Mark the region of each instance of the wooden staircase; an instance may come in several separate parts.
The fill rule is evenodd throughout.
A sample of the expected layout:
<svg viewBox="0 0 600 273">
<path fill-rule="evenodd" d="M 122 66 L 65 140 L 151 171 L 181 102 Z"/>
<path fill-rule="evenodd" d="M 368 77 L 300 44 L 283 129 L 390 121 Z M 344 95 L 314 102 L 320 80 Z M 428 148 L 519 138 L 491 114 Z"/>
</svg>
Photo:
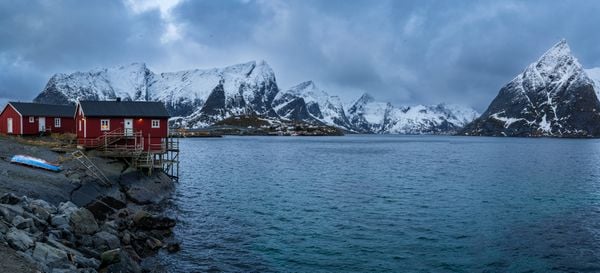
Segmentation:
<svg viewBox="0 0 600 273">
<path fill-rule="evenodd" d="M 71 153 L 71 155 L 77 160 L 99 180 L 101 185 L 104 186 L 110 186 L 112 185 L 110 181 L 98 167 L 81 151 L 77 150 Z"/>
</svg>

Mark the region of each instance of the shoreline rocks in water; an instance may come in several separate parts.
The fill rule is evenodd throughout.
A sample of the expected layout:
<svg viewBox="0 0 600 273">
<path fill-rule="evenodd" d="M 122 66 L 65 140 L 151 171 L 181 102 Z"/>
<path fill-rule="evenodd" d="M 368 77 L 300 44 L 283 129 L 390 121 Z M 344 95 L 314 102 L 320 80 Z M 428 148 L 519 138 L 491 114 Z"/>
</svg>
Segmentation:
<svg viewBox="0 0 600 273">
<path fill-rule="evenodd" d="M 94 177 L 78 162 L 67 155 L 52 151 L 49 147 L 29 145 L 10 137 L 0 137 L 0 222 L 0 264 L 12 273 L 34 272 L 160 272 L 161 268 L 143 268 L 147 264 L 155 264 L 152 257 L 159 251 L 172 252 L 180 247 L 171 232 L 176 220 L 161 215 L 174 189 L 174 181 L 160 171 L 148 177 L 128 167 L 124 162 L 95 156 L 93 151 L 88 152 L 88 157 L 102 170 L 112 183 L 111 187 L 100 186 Z M 64 171 L 56 173 L 10 164 L 10 156 L 18 153 L 43 158 L 52 162 L 61 162 Z M 139 220 L 134 222 L 134 215 L 145 215 Z"/>
<path fill-rule="evenodd" d="M 35 264 L 40 271 L 47 272 L 144 272 L 138 263 L 144 258 L 156 254 L 159 250 L 164 248 L 170 251 L 179 247 L 177 243 L 172 243 L 172 229 L 175 225 L 175 220 L 167 217 L 153 214 L 142 209 L 123 208 L 109 215 L 103 220 L 99 220 L 86 208 L 77 206 L 69 201 L 54 206 L 42 200 L 19 197 L 9 193 L 0 197 L 0 244 L 14 249 L 19 255 Z"/>
</svg>

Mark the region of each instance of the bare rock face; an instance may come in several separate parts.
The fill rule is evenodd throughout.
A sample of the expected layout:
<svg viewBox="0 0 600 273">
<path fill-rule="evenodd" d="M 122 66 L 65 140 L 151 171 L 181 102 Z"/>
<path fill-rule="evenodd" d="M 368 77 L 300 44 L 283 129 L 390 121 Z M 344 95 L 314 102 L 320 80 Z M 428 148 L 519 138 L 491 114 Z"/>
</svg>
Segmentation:
<svg viewBox="0 0 600 273">
<path fill-rule="evenodd" d="M 87 208 L 81 208 L 71 214 L 69 222 L 71 227 L 76 234 L 94 234 L 99 228 L 94 216 Z"/>
<path fill-rule="evenodd" d="M 528 66 L 524 71 L 502 88 L 483 115 L 464 128 L 460 134 L 465 135 L 498 136 L 542 136 L 565 137 L 600 137 L 600 105 L 594 88 L 594 84 L 578 61 L 572 54 L 566 41 L 562 40 L 545 53 L 538 61 Z"/>
<path fill-rule="evenodd" d="M 15 228 L 11 228 L 6 234 L 6 238 L 9 244 L 14 248 L 21 251 L 25 251 L 30 248 L 34 246 L 34 241 L 27 232 Z"/>
</svg>

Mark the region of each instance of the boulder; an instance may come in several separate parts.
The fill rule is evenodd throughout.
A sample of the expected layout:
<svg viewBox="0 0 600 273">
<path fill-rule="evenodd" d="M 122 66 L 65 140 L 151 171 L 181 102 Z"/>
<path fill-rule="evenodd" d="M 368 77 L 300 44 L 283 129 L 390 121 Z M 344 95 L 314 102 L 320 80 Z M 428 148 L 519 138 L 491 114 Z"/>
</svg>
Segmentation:
<svg viewBox="0 0 600 273">
<path fill-rule="evenodd" d="M 24 251 L 25 251 L 33 246 L 34 246 L 34 242 L 32 238 L 31 238 L 29 234 L 21 230 L 19 230 L 13 227 L 8 231 L 6 235 L 6 239 L 10 246 L 17 250 Z"/>
<path fill-rule="evenodd" d="M 125 231 L 122 236 L 122 240 L 123 244 L 128 245 L 131 243 L 131 234 L 127 231 Z"/>
<path fill-rule="evenodd" d="M 60 202 L 58 209 L 58 213 L 63 214 L 67 216 L 69 216 L 73 213 L 78 210 L 78 207 L 76 205 L 69 201 L 61 203 Z"/>
<path fill-rule="evenodd" d="M 24 230 L 24 229 L 28 229 L 30 230 L 34 228 L 34 223 L 33 219 L 29 218 L 26 219 L 19 215 L 18 215 L 13 219 L 12 223 L 16 228 Z"/>
<path fill-rule="evenodd" d="M 30 207 L 33 212 L 34 210 L 34 208 L 42 208 L 51 214 L 56 214 L 58 211 L 58 209 L 54 206 L 47 202 L 43 200 L 37 199 L 30 201 Z"/>
<path fill-rule="evenodd" d="M 77 241 L 80 245 L 84 246 L 88 246 L 90 247 L 94 245 L 93 237 L 90 235 L 78 235 Z"/>
<path fill-rule="evenodd" d="M 18 197 L 12 193 L 6 193 L 0 197 L 0 203 L 3 204 L 15 205 L 22 201 L 20 197 Z"/>
<path fill-rule="evenodd" d="M 99 272 L 128 272 L 137 273 L 142 271 L 140 267 L 137 262 L 136 262 L 124 251 L 119 251 L 115 254 L 117 254 L 118 260 L 115 262 L 108 264 L 103 263 L 106 267 Z M 115 259 L 112 260 L 115 261 Z"/>
<path fill-rule="evenodd" d="M 146 240 L 146 246 L 151 250 L 156 250 L 162 247 L 163 245 L 161 241 L 155 238 L 151 237 L 147 239 Z"/>
<path fill-rule="evenodd" d="M 52 216 L 50 221 L 52 226 L 59 228 L 68 228 L 69 226 L 69 222 L 67 216 L 63 215 L 54 215 L 56 216 Z"/>
<path fill-rule="evenodd" d="M 159 202 L 161 200 L 159 196 L 154 192 L 151 191 L 144 187 L 140 186 L 131 186 L 126 192 L 128 198 L 136 204 L 145 205 Z"/>
<path fill-rule="evenodd" d="M 143 211 L 138 211 L 133 217 L 133 222 L 135 227 L 146 230 L 151 230 L 155 229 L 157 230 L 168 229 L 173 228 L 176 224 L 175 220 L 167 217 L 159 216 L 154 216 L 147 212 Z"/>
<path fill-rule="evenodd" d="M 15 216 L 19 215 L 23 215 L 24 211 L 23 208 L 17 205 L 0 204 L 0 216 L 2 216 L 6 221 L 11 222 L 12 222 Z"/>
<path fill-rule="evenodd" d="M 29 208 L 33 214 L 34 215 L 40 219 L 44 221 L 48 221 L 51 215 L 51 212 L 47 209 L 41 206 L 36 205 L 34 204 L 30 204 Z"/>
<path fill-rule="evenodd" d="M 66 251 L 60 249 L 49 245 L 45 243 L 37 242 L 36 241 L 32 256 L 35 260 L 44 265 L 51 268 L 68 268 L 72 266 Z"/>
<path fill-rule="evenodd" d="M 102 250 L 115 249 L 119 247 L 120 246 L 120 242 L 118 237 L 112 234 L 105 231 L 101 231 L 101 232 L 96 233 L 93 238 L 93 242 L 95 247 Z"/>
<path fill-rule="evenodd" d="M 120 262 L 120 249 L 112 249 L 114 250 L 110 250 L 103 252 L 100 256 L 102 265 L 107 265 L 114 264 Z"/>
<path fill-rule="evenodd" d="M 95 220 L 94 216 L 87 208 L 81 208 L 70 214 L 69 222 L 72 229 L 76 234 L 91 234 L 95 233 L 98 229 L 98 225 Z"/>
<path fill-rule="evenodd" d="M 125 198 L 123 197 L 122 199 L 111 196 L 103 196 L 87 204 L 85 207 L 91 211 L 97 219 L 102 220 L 106 220 L 107 216 L 113 214 L 117 210 L 122 209 L 126 207 Z"/>
<path fill-rule="evenodd" d="M 8 223 L 3 222 L 5 221 L 0 220 L 0 234 L 4 234 L 8 232 L 9 228 Z"/>
</svg>

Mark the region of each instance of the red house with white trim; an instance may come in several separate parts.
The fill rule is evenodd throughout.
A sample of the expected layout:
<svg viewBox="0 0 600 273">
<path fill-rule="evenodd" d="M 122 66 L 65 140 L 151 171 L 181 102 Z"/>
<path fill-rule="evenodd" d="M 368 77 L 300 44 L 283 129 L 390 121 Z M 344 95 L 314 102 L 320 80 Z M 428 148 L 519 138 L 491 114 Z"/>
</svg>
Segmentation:
<svg viewBox="0 0 600 273">
<path fill-rule="evenodd" d="M 21 102 L 9 102 L 4 108 L 0 114 L 0 133 L 11 135 L 38 135 L 42 133 L 75 133 L 75 125 L 73 117 L 75 110 L 75 105 L 59 105 Z"/>
<path fill-rule="evenodd" d="M 122 101 L 118 100 L 116 101 L 81 101 L 77 104 L 75 114 L 76 132 L 78 144 L 87 148 L 96 148 L 103 146 L 111 145 L 116 146 L 120 145 L 125 149 L 142 149 L 146 151 L 151 151 L 164 150 L 167 136 L 168 138 L 168 120 L 170 116 L 162 102 Z"/>
</svg>

